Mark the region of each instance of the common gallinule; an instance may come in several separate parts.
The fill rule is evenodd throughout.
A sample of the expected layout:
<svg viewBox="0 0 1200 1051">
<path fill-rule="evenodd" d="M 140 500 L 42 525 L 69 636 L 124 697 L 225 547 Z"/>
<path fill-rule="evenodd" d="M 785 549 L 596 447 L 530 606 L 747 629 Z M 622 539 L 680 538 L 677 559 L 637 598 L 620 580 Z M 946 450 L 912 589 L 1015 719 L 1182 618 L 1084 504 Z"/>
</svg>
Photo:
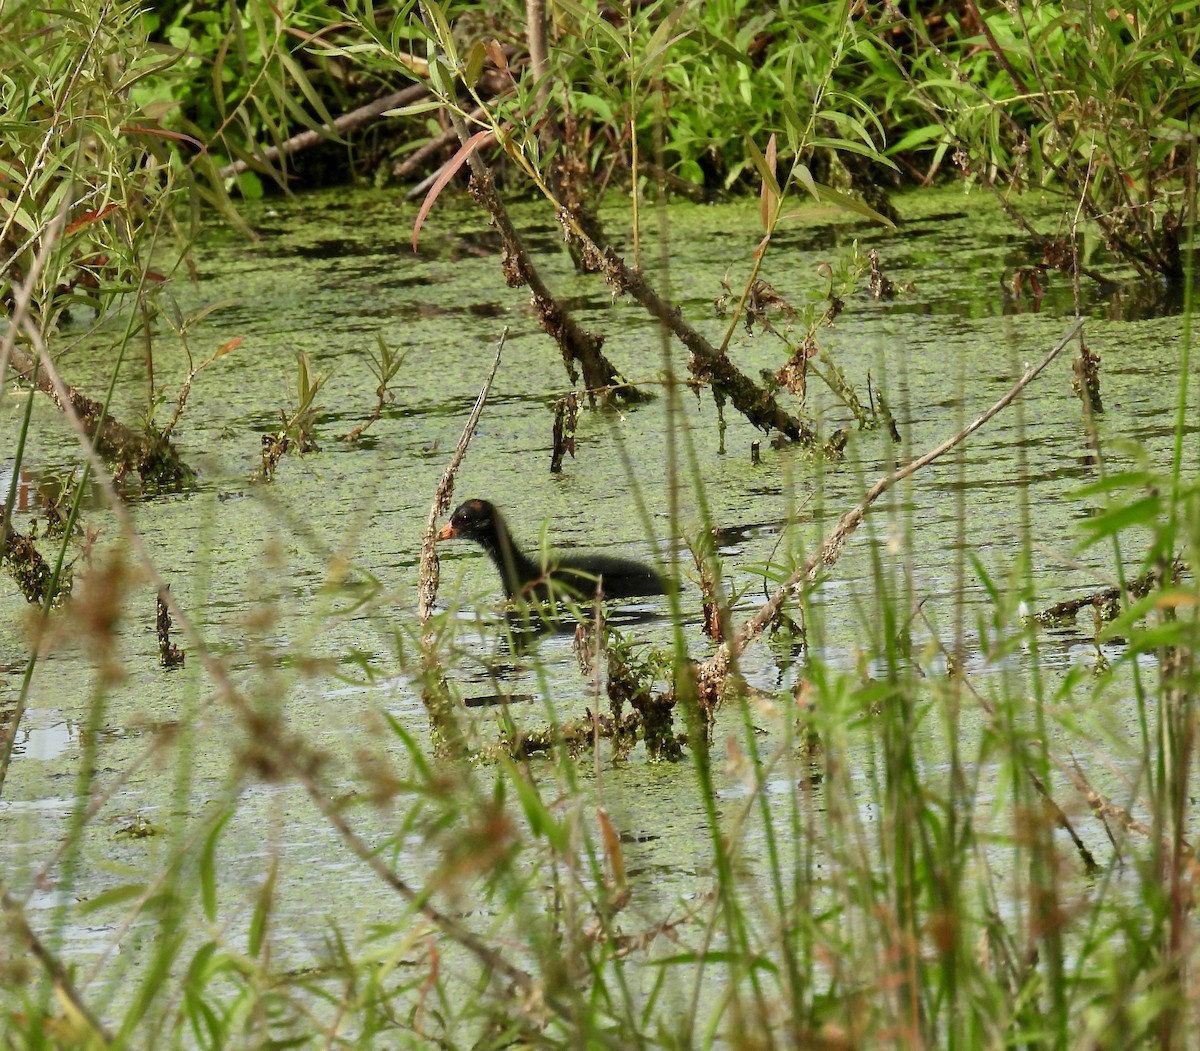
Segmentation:
<svg viewBox="0 0 1200 1051">
<path fill-rule="evenodd" d="M 636 561 L 598 553 L 567 554 L 552 552 L 545 566 L 524 554 L 513 539 L 500 511 L 488 501 L 473 498 L 461 504 L 438 534 L 437 540 L 464 538 L 472 540 L 482 546 L 498 569 L 508 597 L 550 597 L 556 592 L 586 599 L 595 594 L 598 583 L 604 598 L 622 598 L 664 593 L 664 581 L 654 569 Z"/>
</svg>

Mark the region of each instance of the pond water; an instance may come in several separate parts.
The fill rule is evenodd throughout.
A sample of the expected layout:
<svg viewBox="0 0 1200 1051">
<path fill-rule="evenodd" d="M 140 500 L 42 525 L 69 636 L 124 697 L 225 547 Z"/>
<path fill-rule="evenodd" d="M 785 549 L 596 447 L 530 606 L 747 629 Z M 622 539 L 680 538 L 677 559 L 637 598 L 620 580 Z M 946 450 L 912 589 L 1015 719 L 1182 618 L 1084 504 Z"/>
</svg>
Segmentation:
<svg viewBox="0 0 1200 1051">
<path fill-rule="evenodd" d="M 258 703 L 285 711 L 289 727 L 326 753 L 331 786 L 362 792 L 365 757 L 381 751 L 403 767 L 403 749 L 383 724 L 386 715 L 426 742 L 426 715 L 413 679 L 417 558 L 431 499 L 506 326 L 509 332 L 495 384 L 456 485 L 456 496 L 494 499 L 528 546 L 590 547 L 669 565 L 681 579 L 686 638 L 693 657 L 708 656 L 690 557 L 677 534 L 717 526 L 723 570 L 742 619 L 762 601 L 762 564 L 790 562 L 812 548 L 892 463 L 931 448 L 987 408 L 1070 328 L 1073 307 L 1067 279 L 1054 280 L 1040 305 L 1014 300 L 1002 276 L 1037 259 L 988 198 L 955 190 L 901 199 L 906 222 L 894 233 L 811 206 L 777 235 L 765 276 L 796 304 L 821 295 L 820 268 L 872 247 L 901 291 L 891 303 L 856 294 L 820 340 L 856 389 L 885 391 L 904 440 L 856 434 L 839 464 L 764 442 L 757 463 L 750 456 L 757 433 L 727 406 L 724 435 L 707 392 L 625 408 L 582 412 L 576 454 L 558 475 L 549 472 L 553 401 L 571 387 L 554 346 L 539 330 L 524 291 L 505 288 L 497 263 L 497 239 L 477 213 L 438 205 L 423 230 L 419 254 L 409 245 L 416 206 L 390 194 L 341 191 L 255 205 L 247 214 L 257 242 L 214 227 L 196 250 L 197 283 L 177 274 L 169 291 L 183 318 L 221 304 L 187 331 L 197 361 L 234 337 L 241 345 L 198 376 L 177 437 L 184 458 L 200 472 L 194 488 L 133 502 L 134 523 L 183 607 Z M 193 656 L 176 672 L 158 667 L 153 591 L 130 561 L 116 659 L 121 681 L 102 688 L 87 632 L 62 617 L 38 663 L 0 807 L 5 880 L 48 925 L 61 923 L 61 951 L 89 965 L 116 940 L 133 967 L 147 948 L 134 930 L 57 911 L 70 896 L 86 899 L 154 869 L 160 836 L 135 834 L 140 821 L 165 831 L 239 798 L 220 848 L 220 899 L 244 925 L 273 858 L 281 858 L 277 910 L 281 961 L 301 967 L 319 955 L 330 917 L 357 936 L 397 909 L 394 896 L 350 858 L 298 788 L 245 779 L 234 727 Z M 1030 532 L 1034 604 L 1047 605 L 1111 582 L 1111 550 L 1078 550 L 1078 523 L 1095 508 L 1069 493 L 1097 476 L 1067 351 L 1020 399 L 961 448 L 880 502 L 815 595 L 808 643 L 828 667 L 872 674 L 882 653 L 877 593 L 882 580 L 905 609 L 920 604 L 948 644 L 961 623 L 969 669 L 979 675 L 1027 675 L 1027 653 L 990 667 L 980 654 L 979 631 L 994 621 L 990 595 L 970 559 L 1007 582 Z M 1170 461 L 1184 320 L 1158 290 L 1130 285 L 1117 291 L 1086 288 L 1087 343 L 1103 360 L 1099 439 L 1108 470 Z M 577 670 L 570 633 L 552 634 L 514 655 L 497 622 L 499 578 L 476 546 L 442 545 L 441 607 L 459 610 L 446 661 L 451 687 L 468 703 L 509 692 L 511 717 L 530 728 L 597 708 L 590 681 Z M 688 766 L 653 765 L 638 751 L 623 765 L 580 763 L 579 779 L 599 782 L 637 879 L 633 907 L 651 919 L 703 891 L 711 838 Z M 686 359 L 631 302 L 614 303 L 598 276 L 576 276 L 554 229 L 532 208 L 518 214 L 546 277 L 628 379 L 659 393 L 665 368 L 686 375 Z M 670 206 L 668 283 L 689 319 L 718 343 L 726 325 L 713 311 L 724 277 L 739 288 L 759 239 L 756 203 Z M 295 401 L 295 355 L 302 350 L 325 377 L 315 454 L 284 457 L 270 486 L 254 483 L 263 435 Z M 18 529 L 38 512 L 38 492 L 77 462 L 74 440 L 45 398 L 37 399 Z M 7 576 L 0 585 L 0 716 L 7 721 L 25 669 L 27 608 Z M 92 749 L 104 800 L 68 869 L 38 879 L 75 813 L 80 759 Z M 59 364 L 68 381 L 95 395 L 107 388 L 112 357 L 94 350 L 118 331 L 118 321 L 74 345 L 87 319 L 77 319 Z M 336 440 L 370 413 L 375 384 L 365 360 L 380 338 L 408 355 L 383 416 L 356 445 Z M 763 640 L 746 653 L 742 670 L 753 688 L 786 697 L 802 664 L 790 648 Z M 1097 660 L 1089 623 L 1045 637 L 1039 669 L 1052 677 Z M 723 708 L 714 736 L 720 798 L 733 810 L 746 791 L 730 750 L 744 717 Z M 664 599 L 616 615 L 617 627 L 640 646 L 670 646 L 673 630 Z M 738 327 L 730 353 L 751 377 L 784 360 L 780 343 Z M 155 378 L 170 404 L 187 368 L 178 342 L 163 323 L 156 330 Z M 115 389 L 114 415 L 132 422 L 144 411 L 144 363 L 128 359 Z M 98 533 L 92 563 L 107 566 L 123 545 L 114 518 L 94 499 L 85 520 Z M 847 410 L 812 378 L 808 409 L 823 431 L 853 424 Z M 1095 716 L 1097 738 L 1118 743 L 1137 722 L 1131 699 Z M 0 403 L 0 433 L 11 450 L 28 393 L 8 386 Z M 368 843 L 395 832 L 387 807 L 353 811 Z M 397 866 L 419 873 L 434 862 L 435 850 L 414 834 Z M 480 742 L 495 740 L 502 715 L 487 705 L 470 708 Z M 174 722 L 188 726 L 186 771 L 167 757 Z M 797 770 L 789 759 L 771 790 L 790 794 Z M 671 428 L 697 466 L 672 461 Z M 752 711 L 769 739 L 776 725 L 766 704 Z M 1190 425 L 1185 459 L 1197 463 L 1196 424 Z M 913 622 L 916 651 L 929 636 L 922 622 Z M 628 220 L 611 211 L 610 231 Z"/>
</svg>

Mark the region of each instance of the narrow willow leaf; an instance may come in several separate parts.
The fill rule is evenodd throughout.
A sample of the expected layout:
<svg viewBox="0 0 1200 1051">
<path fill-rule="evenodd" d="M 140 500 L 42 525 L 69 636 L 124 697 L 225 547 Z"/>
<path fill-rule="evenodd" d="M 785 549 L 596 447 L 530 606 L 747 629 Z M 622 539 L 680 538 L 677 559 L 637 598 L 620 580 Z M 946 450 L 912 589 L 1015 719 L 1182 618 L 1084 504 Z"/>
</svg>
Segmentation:
<svg viewBox="0 0 1200 1051">
<path fill-rule="evenodd" d="M 482 41 L 477 40 L 470 48 L 467 55 L 463 77 L 464 85 L 469 89 L 474 87 L 478 83 L 486 56 L 485 46 Z"/>
<path fill-rule="evenodd" d="M 667 957 L 646 961 L 648 965 L 661 967 L 683 965 L 693 965 L 701 962 L 708 963 L 730 963 L 742 968 L 748 966 L 755 970 L 765 970 L 771 973 L 778 973 L 778 966 L 762 956 L 756 955 L 749 958 L 738 952 L 716 950 L 703 953 L 682 953 Z"/>
<path fill-rule="evenodd" d="M 1151 528 L 1158 522 L 1162 509 L 1162 498 L 1156 494 L 1152 494 L 1103 512 L 1096 516 L 1083 521 L 1082 528 L 1088 534 L 1082 544 L 1084 548 L 1131 527 L 1140 526 Z"/>
<path fill-rule="evenodd" d="M 948 135 L 945 128 L 938 124 L 931 124 L 911 130 L 886 149 L 886 154 L 893 154 L 907 151 L 932 140 L 939 140 Z"/>
<path fill-rule="evenodd" d="M 1083 499 L 1116 491 L 1130 491 L 1143 492 L 1155 483 L 1155 477 L 1149 472 L 1142 470 L 1127 470 L 1108 473 L 1102 478 L 1074 489 L 1071 494 L 1072 499 Z"/>
<path fill-rule="evenodd" d="M 895 229 L 895 224 L 889 219 L 859 200 L 825 185 L 814 182 L 814 187 L 817 191 L 817 199 L 821 201 L 828 201 L 837 205 L 842 209 L 856 213 L 872 219 L 891 229 Z"/>
<path fill-rule="evenodd" d="M 453 158 L 442 168 L 422 203 L 414 223 L 412 240 L 413 252 L 417 251 L 420 231 L 424 221 L 440 193 L 470 156 L 492 133 L 490 129 L 484 129 L 474 134 L 458 151 Z"/>
<path fill-rule="evenodd" d="M 797 163 L 793 170 L 793 175 L 810 194 L 815 198 L 819 199 L 819 195 L 816 184 L 809 168 L 804 163 Z"/>
<path fill-rule="evenodd" d="M 382 115 L 386 117 L 404 117 L 417 115 L 434 110 L 439 110 L 445 107 L 444 102 L 438 99 L 428 99 L 410 105 L 385 111 Z"/>
<path fill-rule="evenodd" d="M 532 833 L 538 837 L 544 837 L 552 848 L 558 851 L 566 851 L 570 849 L 570 837 L 566 828 L 550 812 L 541 798 L 536 785 L 515 768 L 510 768 L 512 772 L 512 782 L 516 790 L 517 797 Z"/>
<path fill-rule="evenodd" d="M 583 28 L 590 30 L 595 29 L 608 38 L 610 44 L 616 47 L 616 53 L 628 59 L 627 43 L 623 35 L 619 32 L 596 12 L 587 10 L 575 0 L 554 0 L 554 7 L 566 12 Z M 581 32 L 580 36 L 586 38 L 586 34 Z"/>
<path fill-rule="evenodd" d="M 677 22 L 688 9 L 687 5 L 681 4 L 671 11 L 663 21 L 658 26 L 648 42 L 643 59 L 645 66 L 653 65 L 660 56 L 664 54 L 677 43 L 691 34 L 692 30 L 688 30 L 671 37 Z"/>
<path fill-rule="evenodd" d="M 700 31 L 700 38 L 705 48 L 715 51 L 724 57 L 747 68 L 754 68 L 754 62 L 744 51 L 740 50 L 723 38 L 702 27 Z"/>
<path fill-rule="evenodd" d="M 782 191 L 771 168 L 768 164 L 765 157 L 751 138 L 747 136 L 744 141 L 753 163 L 764 183 L 768 185 L 774 194 L 778 197 L 782 197 Z"/>
<path fill-rule="evenodd" d="M 206 837 L 199 859 L 198 867 L 203 909 L 206 917 L 210 923 L 215 923 L 217 915 L 217 883 L 215 862 L 217 845 L 222 831 L 233 813 L 233 809 L 227 809 L 218 819 Z"/>
<path fill-rule="evenodd" d="M 269 873 L 260 890 L 256 900 L 249 933 L 248 952 L 252 958 L 260 955 L 269 926 L 274 897 L 274 892 L 277 876 L 277 861 L 273 859 Z"/>
<path fill-rule="evenodd" d="M 864 156 L 896 169 L 894 162 L 882 154 L 872 146 L 866 146 L 856 141 L 838 138 L 815 137 L 811 142 L 812 147 L 826 148 L 841 152 L 849 152 Z"/>
<path fill-rule="evenodd" d="M 279 60 L 291 76 L 293 82 L 301 91 L 318 116 L 319 122 L 328 129 L 333 127 L 334 121 L 319 93 L 314 89 L 306 73 L 290 54 L 284 52 L 279 55 Z"/>
<path fill-rule="evenodd" d="M 144 894 L 147 884 L 140 882 L 111 888 L 81 902 L 80 907 L 81 913 L 86 915 L 110 906 L 138 898 Z"/>
<path fill-rule="evenodd" d="M 457 66 L 459 62 L 452 31 L 440 4 L 433 0 L 423 0 L 421 7 L 433 23 L 435 33 L 442 51 L 452 65 Z"/>
</svg>

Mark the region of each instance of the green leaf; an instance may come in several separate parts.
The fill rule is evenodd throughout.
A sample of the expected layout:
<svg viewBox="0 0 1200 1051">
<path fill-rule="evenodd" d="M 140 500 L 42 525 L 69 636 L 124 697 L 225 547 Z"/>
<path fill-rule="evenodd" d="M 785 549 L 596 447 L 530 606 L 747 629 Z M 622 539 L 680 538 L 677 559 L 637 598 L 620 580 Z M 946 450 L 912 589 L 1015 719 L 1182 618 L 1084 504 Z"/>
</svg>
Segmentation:
<svg viewBox="0 0 1200 1051">
<path fill-rule="evenodd" d="M 443 109 L 445 105 L 443 101 L 431 98 L 402 107 L 385 111 L 381 116 L 390 117 L 404 117 L 418 115 L 430 111 Z"/>
<path fill-rule="evenodd" d="M 452 65 L 457 66 L 459 62 L 451 28 L 441 7 L 435 0 L 422 0 L 421 7 L 433 25 L 440 47 Z"/>
<path fill-rule="evenodd" d="M 777 199 L 782 198 L 783 194 L 775 175 L 763 154 L 748 135 L 744 140 L 747 150 L 755 167 L 763 181 L 775 195 Z"/>
<path fill-rule="evenodd" d="M 277 875 L 277 862 L 273 858 L 271 867 L 267 877 L 257 896 L 249 933 L 248 951 L 251 957 L 259 956 L 268 929 L 273 901 Z"/>
<path fill-rule="evenodd" d="M 1144 491 L 1155 483 L 1155 477 L 1147 471 L 1136 469 L 1109 473 L 1102 478 L 1074 489 L 1071 494 L 1073 499 L 1083 499 L 1116 491 Z"/>
<path fill-rule="evenodd" d="M 748 962 L 752 970 L 765 970 L 771 973 L 778 973 L 777 965 L 765 957 L 756 955 L 748 959 L 741 952 L 715 950 L 704 953 L 682 953 L 667 957 L 647 961 L 649 965 L 663 967 L 681 965 L 693 966 L 698 963 L 714 964 L 727 963 L 743 966 Z"/>
<path fill-rule="evenodd" d="M 511 781 L 515 788 L 520 803 L 533 835 L 545 838 L 552 848 L 559 851 L 566 851 L 570 849 L 569 836 L 565 827 L 550 812 L 540 797 L 537 786 L 528 779 L 521 771 L 511 764 L 505 764 L 511 772 Z"/>
<path fill-rule="evenodd" d="M 237 184 L 239 192 L 247 200 L 259 200 L 263 194 L 262 182 L 257 174 L 251 171 L 244 171 L 237 176 Z"/>
<path fill-rule="evenodd" d="M 889 155 L 910 150 L 932 140 L 941 140 L 947 133 L 941 125 L 933 124 L 913 129 L 900 138 L 897 142 L 887 148 L 885 153 Z"/>
<path fill-rule="evenodd" d="M 147 891 L 145 882 L 140 882 L 116 887 L 102 892 L 80 903 L 81 912 L 86 915 L 110 906 L 141 897 Z"/>
<path fill-rule="evenodd" d="M 1086 548 L 1099 541 L 1134 526 L 1152 527 L 1158 522 L 1162 508 L 1162 498 L 1156 494 L 1149 494 L 1129 503 L 1116 506 L 1082 522 L 1082 528 L 1088 535 L 1081 546 Z"/>
<path fill-rule="evenodd" d="M 604 99 L 594 94 L 586 92 L 579 92 L 573 96 L 576 107 L 582 112 L 592 112 L 604 122 L 610 124 L 614 123 L 614 115 L 610 104 Z"/>
<path fill-rule="evenodd" d="M 474 87 L 479 81 L 486 55 L 485 47 L 481 40 L 476 40 L 468 52 L 464 74 L 464 85 L 469 89 Z"/>
<path fill-rule="evenodd" d="M 623 58 L 628 58 L 627 43 L 623 35 L 594 11 L 587 10 L 576 0 L 552 0 L 553 5 L 569 14 L 581 26 L 589 30 L 595 29 L 608 38 L 609 42 Z M 587 36 L 584 32 L 580 36 Z"/>
<path fill-rule="evenodd" d="M 809 168 L 804 163 L 797 163 L 793 169 L 792 174 L 811 195 L 819 200 L 819 195 L 817 186 Z"/>
<path fill-rule="evenodd" d="M 895 229 L 895 224 L 889 219 L 873 209 L 862 201 L 827 186 L 814 181 L 813 186 L 817 200 L 831 202 L 843 209 L 862 215 L 886 226 L 890 229 Z"/>
<path fill-rule="evenodd" d="M 216 922 L 217 912 L 217 885 L 215 861 L 217 844 L 221 833 L 234 811 L 230 807 L 219 817 L 206 837 L 199 859 L 199 877 L 203 910 L 209 922 Z"/>
<path fill-rule="evenodd" d="M 700 38 L 705 48 L 714 51 L 733 62 L 743 65 L 748 68 L 753 68 L 754 63 L 746 53 L 736 48 L 726 40 L 701 26 L 700 32 Z"/>
<path fill-rule="evenodd" d="M 401 740 L 405 747 L 420 779 L 427 782 L 432 780 L 432 769 L 422 748 L 414 736 L 409 733 L 398 719 L 390 713 L 385 712 L 384 716 L 395 735 Z"/>
<path fill-rule="evenodd" d="M 851 140 L 836 138 L 815 137 L 810 141 L 813 147 L 827 148 L 836 151 L 854 153 L 888 165 L 889 167 L 896 168 L 895 164 L 889 159 L 880 154 L 873 146 L 868 146 Z"/>
<path fill-rule="evenodd" d="M 642 61 L 648 66 L 656 62 L 658 58 L 679 41 L 691 34 L 692 30 L 687 30 L 671 38 L 675 25 L 687 10 L 687 5 L 679 5 L 661 22 L 649 40 Z"/>
</svg>

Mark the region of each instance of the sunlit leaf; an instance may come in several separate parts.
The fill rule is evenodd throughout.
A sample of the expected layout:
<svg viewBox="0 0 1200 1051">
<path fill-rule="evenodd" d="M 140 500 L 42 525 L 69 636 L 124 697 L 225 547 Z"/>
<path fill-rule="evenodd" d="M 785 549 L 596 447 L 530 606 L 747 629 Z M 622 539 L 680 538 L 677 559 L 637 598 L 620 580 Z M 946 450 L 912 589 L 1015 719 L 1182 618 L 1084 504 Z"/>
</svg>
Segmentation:
<svg viewBox="0 0 1200 1051">
<path fill-rule="evenodd" d="M 444 102 L 434 97 L 402 107 L 388 110 L 381 115 L 388 117 L 407 117 L 445 108 Z"/>
<path fill-rule="evenodd" d="M 891 229 L 895 229 L 895 224 L 889 219 L 858 199 L 820 183 L 813 182 L 812 192 L 818 201 L 834 203 L 841 208 L 864 216 L 882 224 Z"/>
<path fill-rule="evenodd" d="M 452 31 L 440 4 L 433 0 L 422 0 L 421 7 L 433 25 L 434 31 L 441 49 L 451 64 L 458 66 L 458 58 Z"/>
</svg>

